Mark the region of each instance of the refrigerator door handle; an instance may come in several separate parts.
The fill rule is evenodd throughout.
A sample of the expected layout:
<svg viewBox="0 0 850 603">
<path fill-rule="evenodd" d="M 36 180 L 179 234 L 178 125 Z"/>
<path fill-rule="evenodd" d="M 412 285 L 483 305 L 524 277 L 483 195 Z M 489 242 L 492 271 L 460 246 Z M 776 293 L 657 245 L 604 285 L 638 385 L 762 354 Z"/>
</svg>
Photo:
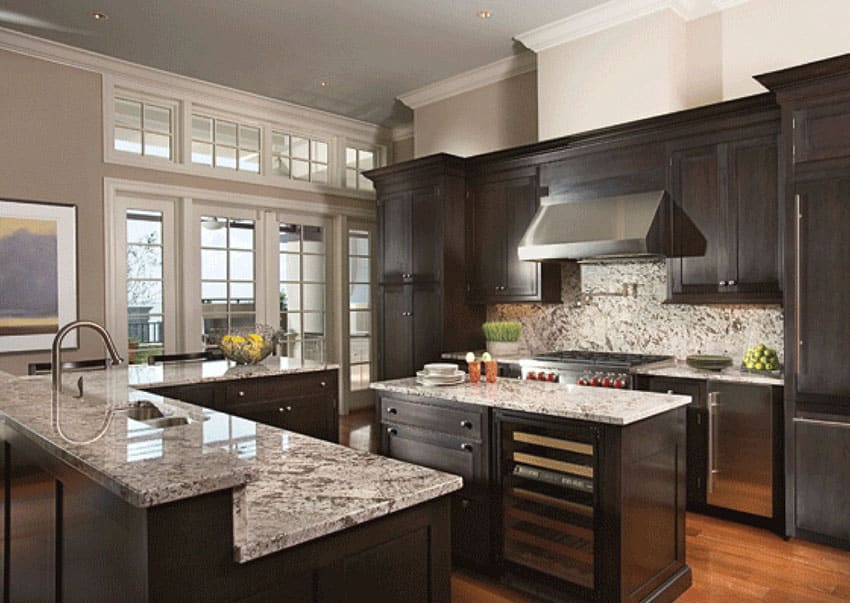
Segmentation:
<svg viewBox="0 0 850 603">
<path fill-rule="evenodd" d="M 719 392 L 709 392 L 708 397 L 708 437 L 707 472 L 706 481 L 707 493 L 712 493 L 714 489 L 714 476 L 718 471 L 716 464 L 717 446 L 716 409 L 719 405 L 718 400 L 718 396 Z"/>
</svg>

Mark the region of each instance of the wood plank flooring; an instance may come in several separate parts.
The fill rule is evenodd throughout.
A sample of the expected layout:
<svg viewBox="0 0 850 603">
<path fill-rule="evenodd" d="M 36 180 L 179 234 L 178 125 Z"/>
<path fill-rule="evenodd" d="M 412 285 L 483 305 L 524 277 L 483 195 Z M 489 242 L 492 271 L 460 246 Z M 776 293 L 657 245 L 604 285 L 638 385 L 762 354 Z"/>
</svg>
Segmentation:
<svg viewBox="0 0 850 603">
<path fill-rule="evenodd" d="M 739 603 L 758 602 L 781 603 L 830 603 L 850 601 L 850 552 L 798 540 L 785 541 L 771 532 L 701 515 L 689 513 L 686 520 L 687 561 L 693 571 L 694 585 L 678 599 L 684 603 Z M 456 569 L 452 576 L 452 603 L 525 603 L 533 601 L 522 594 L 498 584 Z M 378 432 L 372 409 L 340 417 L 340 442 L 355 448 L 377 451 Z"/>
</svg>

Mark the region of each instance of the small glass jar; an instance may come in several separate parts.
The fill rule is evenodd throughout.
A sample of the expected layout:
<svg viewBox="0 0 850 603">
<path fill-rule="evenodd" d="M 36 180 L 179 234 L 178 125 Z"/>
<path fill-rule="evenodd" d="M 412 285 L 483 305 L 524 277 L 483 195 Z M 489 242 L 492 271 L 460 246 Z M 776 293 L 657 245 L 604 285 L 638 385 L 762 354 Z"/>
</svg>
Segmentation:
<svg viewBox="0 0 850 603">
<path fill-rule="evenodd" d="M 481 361 L 477 360 L 468 363 L 469 383 L 479 383 L 481 379 Z"/>
</svg>

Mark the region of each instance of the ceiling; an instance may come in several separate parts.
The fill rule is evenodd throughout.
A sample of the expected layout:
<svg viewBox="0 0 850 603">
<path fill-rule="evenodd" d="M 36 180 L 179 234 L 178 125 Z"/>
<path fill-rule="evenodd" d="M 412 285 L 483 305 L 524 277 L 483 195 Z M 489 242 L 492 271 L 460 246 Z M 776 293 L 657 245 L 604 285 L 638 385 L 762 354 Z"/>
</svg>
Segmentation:
<svg viewBox="0 0 850 603">
<path fill-rule="evenodd" d="M 601 0 L 89 0 L 0 0 L 0 25 L 111 56 L 270 97 L 390 127 L 412 122 L 412 112 L 395 99 L 400 94 L 524 51 L 512 36 L 601 4 Z M 110 19 L 97 21 L 90 15 L 94 10 L 107 14 Z M 484 20 L 477 15 L 482 10 L 490 10 L 493 17 Z"/>
</svg>

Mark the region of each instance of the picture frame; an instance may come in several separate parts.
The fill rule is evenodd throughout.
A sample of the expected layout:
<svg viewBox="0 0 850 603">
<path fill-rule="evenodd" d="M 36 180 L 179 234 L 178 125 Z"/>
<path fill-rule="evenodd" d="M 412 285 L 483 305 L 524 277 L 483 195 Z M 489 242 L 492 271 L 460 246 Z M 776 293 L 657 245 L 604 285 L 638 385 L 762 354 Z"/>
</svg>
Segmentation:
<svg viewBox="0 0 850 603">
<path fill-rule="evenodd" d="M 49 350 L 60 326 L 78 319 L 77 271 L 77 209 L 75 205 L 55 203 L 6 199 L 0 199 L 0 354 Z M 78 347 L 76 331 L 71 331 L 63 342 L 63 349 L 74 349 Z"/>
</svg>

